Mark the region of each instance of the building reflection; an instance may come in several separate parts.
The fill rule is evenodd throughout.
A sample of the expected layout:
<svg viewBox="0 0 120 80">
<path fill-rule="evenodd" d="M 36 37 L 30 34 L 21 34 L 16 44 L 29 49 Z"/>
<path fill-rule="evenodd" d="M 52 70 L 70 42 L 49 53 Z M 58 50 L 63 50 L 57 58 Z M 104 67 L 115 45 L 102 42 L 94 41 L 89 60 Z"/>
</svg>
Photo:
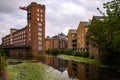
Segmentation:
<svg viewBox="0 0 120 80">
<path fill-rule="evenodd" d="M 115 70 L 112 70 L 107 68 L 99 67 L 95 65 L 90 64 L 80 63 L 72 61 L 68 61 L 68 74 L 70 78 L 76 78 L 80 80 L 120 80 L 120 73 Z"/>
<path fill-rule="evenodd" d="M 46 60 L 43 61 L 45 61 L 45 65 L 46 64 L 53 67 L 54 68 L 61 72 L 64 72 L 67 68 L 67 61 L 65 60 L 54 57 L 48 57 L 50 56 L 47 57 L 46 55 Z"/>
<path fill-rule="evenodd" d="M 39 57 L 29 57 L 25 59 L 30 60 L 34 62 L 42 62 L 42 63 L 52 67 L 63 74 L 63 76 L 65 71 L 65 75 L 66 73 L 68 77 L 69 76 L 70 79 L 75 80 L 120 80 L 120 71 L 119 71 L 115 69 L 107 68 L 108 67 L 104 68 L 106 67 L 100 67 L 96 65 L 84 63 L 77 62 L 68 60 L 64 60 L 56 57 L 50 56 L 43 56 Z M 14 62 L 10 63 L 11 64 L 17 64 L 20 62 L 15 63 L 17 62 L 12 63 Z M 67 73 L 66 72 L 67 70 Z"/>
</svg>

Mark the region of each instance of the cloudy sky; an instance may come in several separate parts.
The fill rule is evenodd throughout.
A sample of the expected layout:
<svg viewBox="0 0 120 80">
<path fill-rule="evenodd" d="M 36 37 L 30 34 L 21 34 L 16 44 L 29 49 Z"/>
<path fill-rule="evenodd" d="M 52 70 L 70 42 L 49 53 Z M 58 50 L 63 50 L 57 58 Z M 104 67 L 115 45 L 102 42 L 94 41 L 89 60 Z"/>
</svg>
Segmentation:
<svg viewBox="0 0 120 80">
<path fill-rule="evenodd" d="M 63 32 L 63 33 L 67 34 L 68 30 L 71 28 L 77 28 L 80 21 L 89 21 L 89 19 L 91 19 L 93 15 L 100 15 L 96 8 L 98 7 L 102 9 L 102 4 L 105 2 L 112 1 L 110 0 L 7 0 L 9 1 L 4 0 L 0 0 L 0 44 L 1 42 L 1 38 L 9 33 L 10 28 L 15 28 L 19 29 L 26 26 L 27 22 L 26 20 L 27 14 L 25 11 L 19 9 L 20 6 L 26 6 L 30 4 L 30 3 L 34 1 L 34 2 L 41 3 L 46 5 L 46 35 L 52 36 L 59 33 Z"/>
</svg>

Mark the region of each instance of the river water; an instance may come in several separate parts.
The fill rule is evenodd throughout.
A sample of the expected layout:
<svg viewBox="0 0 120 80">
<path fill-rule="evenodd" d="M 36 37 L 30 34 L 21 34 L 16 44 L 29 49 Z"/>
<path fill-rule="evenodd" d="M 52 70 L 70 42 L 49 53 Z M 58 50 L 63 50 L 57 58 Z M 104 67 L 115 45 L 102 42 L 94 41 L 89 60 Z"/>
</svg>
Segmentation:
<svg viewBox="0 0 120 80">
<path fill-rule="evenodd" d="M 61 59 L 56 57 L 45 56 L 43 57 L 44 56 L 37 58 L 39 57 L 36 57 L 32 58 L 33 61 L 37 61 L 37 63 L 42 62 L 42 64 L 45 64 L 52 68 L 53 68 L 54 71 L 60 75 L 64 76 L 63 77 L 67 77 L 71 80 L 120 80 L 120 72 L 118 70 L 105 67 L 101 67 L 96 65 L 85 63 L 76 62 L 74 61 Z M 21 64 L 19 63 L 21 62 L 10 62 L 9 60 L 9 65 Z M 60 79 L 63 80 L 62 78 Z M 59 78 L 58 80 L 60 80 Z"/>
</svg>

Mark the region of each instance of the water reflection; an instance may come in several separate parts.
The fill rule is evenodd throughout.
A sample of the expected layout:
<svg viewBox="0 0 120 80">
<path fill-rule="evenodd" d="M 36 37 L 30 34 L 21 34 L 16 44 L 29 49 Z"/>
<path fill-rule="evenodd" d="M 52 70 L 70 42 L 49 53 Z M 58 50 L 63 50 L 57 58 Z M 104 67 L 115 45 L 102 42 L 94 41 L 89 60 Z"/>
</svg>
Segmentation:
<svg viewBox="0 0 120 80">
<path fill-rule="evenodd" d="M 53 67 L 54 68 L 61 72 L 65 72 L 63 71 L 67 70 L 68 76 L 73 79 L 86 80 L 120 80 L 120 72 L 116 71 L 118 70 L 113 69 L 100 67 L 96 65 L 91 64 L 81 63 L 73 61 L 70 61 L 69 59 L 69 61 L 61 59 L 55 57 L 51 57 L 47 56 L 46 58 L 45 56 L 43 60 L 39 59 L 39 61 L 41 61 L 46 64 Z"/>
<path fill-rule="evenodd" d="M 64 72 L 67 68 L 67 61 L 65 60 L 54 57 L 52 57 L 46 56 L 48 57 L 44 57 L 46 58 L 42 60 L 41 59 L 38 61 L 41 61 L 46 64 L 53 67 L 54 68 L 61 72 Z"/>
<path fill-rule="evenodd" d="M 41 62 L 50 66 L 57 70 L 59 72 L 63 73 L 65 74 L 61 74 L 59 75 L 64 75 L 70 77 L 71 79 L 78 80 L 120 80 L 120 72 L 116 71 L 118 70 L 113 69 L 100 67 L 96 65 L 83 63 L 75 62 L 76 61 L 65 60 L 55 57 L 45 56 L 41 56 L 43 57 L 26 58 L 29 59 L 33 59 L 31 60 Z"/>
<path fill-rule="evenodd" d="M 120 80 L 120 73 L 116 70 L 108 68 L 105 68 L 90 64 L 80 63 L 72 61 L 68 61 L 68 71 L 69 77 L 75 77 L 79 79 L 80 80 Z"/>
</svg>

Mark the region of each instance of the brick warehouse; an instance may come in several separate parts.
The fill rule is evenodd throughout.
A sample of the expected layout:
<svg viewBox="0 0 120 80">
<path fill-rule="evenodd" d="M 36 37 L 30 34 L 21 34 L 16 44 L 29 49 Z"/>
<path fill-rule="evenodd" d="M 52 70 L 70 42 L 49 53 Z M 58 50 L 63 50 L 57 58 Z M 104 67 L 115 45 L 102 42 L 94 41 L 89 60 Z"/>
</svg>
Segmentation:
<svg viewBox="0 0 120 80">
<path fill-rule="evenodd" d="M 25 7 L 19 7 L 23 10 L 27 11 L 27 26 L 21 29 L 10 29 L 10 34 L 2 38 L 2 46 L 5 50 L 5 51 L 11 55 L 17 55 L 22 56 L 28 54 L 44 54 L 45 48 L 45 5 L 37 4 L 36 2 L 32 2 L 29 6 Z"/>
</svg>

